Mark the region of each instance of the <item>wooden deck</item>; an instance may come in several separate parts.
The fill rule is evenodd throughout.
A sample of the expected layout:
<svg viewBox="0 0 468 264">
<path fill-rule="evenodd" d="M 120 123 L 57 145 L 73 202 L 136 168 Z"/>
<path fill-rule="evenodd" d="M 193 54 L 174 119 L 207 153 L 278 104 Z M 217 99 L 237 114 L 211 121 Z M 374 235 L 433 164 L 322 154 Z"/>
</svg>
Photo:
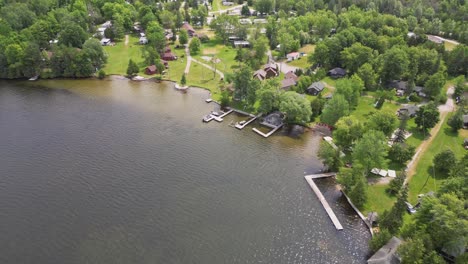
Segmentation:
<svg viewBox="0 0 468 264">
<path fill-rule="evenodd" d="M 307 175 L 309 176 L 305 176 L 305 178 L 308 183 L 317 196 L 320 202 L 321 202 L 329 217 L 335 226 L 337 230 L 343 230 L 343 227 L 336 216 L 331 208 L 325 198 L 322 194 L 319 189 L 316 185 L 313 180 L 313 175 Z M 326 176 L 329 177 L 331 176 Z"/>
<path fill-rule="evenodd" d="M 238 124 L 235 125 L 236 128 L 240 130 L 241 130 L 246 126 L 255 120 L 262 115 L 260 113 L 259 115 L 251 117 L 251 119 L 250 119 L 242 125 Z"/>
<path fill-rule="evenodd" d="M 313 179 L 324 178 L 328 177 L 332 177 L 336 176 L 337 173 L 336 172 L 332 172 L 330 173 L 325 173 L 317 174 L 307 175 L 304 177 L 309 177 Z"/>
</svg>

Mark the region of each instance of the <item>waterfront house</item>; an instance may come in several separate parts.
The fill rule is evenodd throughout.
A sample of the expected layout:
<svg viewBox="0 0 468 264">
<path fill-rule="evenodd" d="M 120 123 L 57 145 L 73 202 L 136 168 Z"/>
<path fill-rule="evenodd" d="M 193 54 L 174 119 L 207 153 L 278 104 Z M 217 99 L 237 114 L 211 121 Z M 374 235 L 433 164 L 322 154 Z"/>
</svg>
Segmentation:
<svg viewBox="0 0 468 264">
<path fill-rule="evenodd" d="M 289 53 L 286 55 L 288 63 L 290 61 L 296 60 L 300 58 L 300 53 L 298 52 L 293 52 Z"/>
<path fill-rule="evenodd" d="M 150 75 L 156 74 L 157 72 L 157 67 L 155 65 L 151 65 L 145 68 L 145 74 Z"/>
<path fill-rule="evenodd" d="M 346 70 L 342 68 L 336 67 L 338 68 L 331 69 L 333 70 L 328 71 L 327 75 L 333 78 L 338 79 L 336 78 L 341 78 L 346 76 Z"/>
<path fill-rule="evenodd" d="M 306 92 L 311 95 L 317 96 L 319 94 L 324 90 L 325 86 L 323 82 L 313 82 L 306 90 Z"/>
<path fill-rule="evenodd" d="M 395 237 L 392 237 L 387 243 L 386 245 L 385 245 L 376 252 L 367 262 L 369 264 L 398 264 L 400 263 L 400 259 L 397 255 L 397 250 L 400 245 L 402 242 L 401 240 Z"/>
<path fill-rule="evenodd" d="M 266 79 L 267 79 L 278 76 L 279 75 L 278 71 L 279 73 L 278 65 L 272 61 L 271 60 L 268 64 L 264 65 L 263 69 L 257 70 L 253 75 L 254 78 L 257 78 L 262 81 Z"/>
</svg>

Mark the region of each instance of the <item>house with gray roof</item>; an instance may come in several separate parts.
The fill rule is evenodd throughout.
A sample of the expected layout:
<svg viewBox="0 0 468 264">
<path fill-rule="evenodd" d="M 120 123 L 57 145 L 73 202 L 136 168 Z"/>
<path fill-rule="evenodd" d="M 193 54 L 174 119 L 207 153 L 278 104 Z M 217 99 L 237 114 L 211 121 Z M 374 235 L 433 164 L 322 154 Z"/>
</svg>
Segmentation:
<svg viewBox="0 0 468 264">
<path fill-rule="evenodd" d="M 324 90 L 325 86 L 323 82 L 313 82 L 306 90 L 306 92 L 311 95 L 317 96 L 319 94 Z"/>
<path fill-rule="evenodd" d="M 396 252 L 398 248 L 402 242 L 401 240 L 395 237 L 392 237 L 387 243 L 386 245 L 385 245 L 376 252 L 367 262 L 369 264 L 398 264 L 401 262 L 400 259 L 396 253 L 398 252 Z"/>
</svg>

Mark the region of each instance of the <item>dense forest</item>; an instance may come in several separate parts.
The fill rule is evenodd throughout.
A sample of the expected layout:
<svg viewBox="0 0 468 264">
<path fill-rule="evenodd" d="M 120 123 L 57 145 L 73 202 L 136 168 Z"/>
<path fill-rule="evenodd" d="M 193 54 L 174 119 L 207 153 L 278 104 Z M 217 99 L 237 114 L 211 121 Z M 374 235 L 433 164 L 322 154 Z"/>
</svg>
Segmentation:
<svg viewBox="0 0 468 264">
<path fill-rule="evenodd" d="M 468 43 L 468 27 L 465 21 L 468 13 L 466 1 L 429 1 L 365 0 L 343 1 L 304 0 L 298 1 L 248 0 L 247 4 L 262 14 L 271 14 L 267 28 L 267 36 L 272 49 L 280 42 L 284 53 L 308 43 L 318 43 L 315 61 L 325 67 L 341 66 L 348 67 L 353 74 L 364 59 L 366 66 L 361 70 L 375 71 L 377 62 L 371 59 L 384 57 L 394 61 L 379 66 L 384 68 L 383 80 L 389 80 L 404 72 L 416 85 L 425 83 L 433 73 L 438 72 L 443 59 L 449 75 L 466 74 L 466 46 L 460 46 L 450 53 L 426 41 L 424 34 L 435 34 Z M 95 34 L 97 27 L 106 21 L 112 21 L 112 28 L 103 33 L 111 39 L 121 39 L 125 33 L 132 30 L 134 22 L 139 21 L 144 28 L 152 24 L 154 30 L 152 46 L 163 47 L 165 39 L 161 36 L 161 28 L 177 30 L 184 21 L 204 26 L 208 12 L 202 1 L 190 0 L 184 6 L 181 1 L 165 1 L 147 0 L 135 1 L 111 0 L 0 0 L 0 78 L 21 78 L 39 75 L 43 78 L 58 77 L 84 77 L 91 76 L 106 63 L 106 57 L 99 44 L 100 37 Z M 325 38 L 333 28 L 339 34 L 334 38 Z M 420 62 L 417 69 L 413 65 L 419 57 L 428 61 Z M 414 32 L 416 37 L 407 41 L 408 31 Z M 357 62 L 353 59 L 351 52 L 357 52 L 359 57 Z M 147 49 L 146 54 L 150 56 L 159 53 Z M 399 60 L 407 58 L 412 64 L 404 62 L 399 66 Z M 340 55 L 343 50 L 350 56 Z M 290 14 L 295 14 L 290 20 Z"/>
</svg>

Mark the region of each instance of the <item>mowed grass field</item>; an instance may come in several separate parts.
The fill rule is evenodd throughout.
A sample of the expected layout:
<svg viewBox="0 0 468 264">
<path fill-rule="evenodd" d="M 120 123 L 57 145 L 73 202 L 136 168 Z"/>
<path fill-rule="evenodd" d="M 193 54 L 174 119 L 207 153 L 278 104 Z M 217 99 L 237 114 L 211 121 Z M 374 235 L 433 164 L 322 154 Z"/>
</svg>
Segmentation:
<svg viewBox="0 0 468 264">
<path fill-rule="evenodd" d="M 409 182 L 409 200 L 414 203 L 417 199 L 417 195 L 429 192 L 430 191 L 436 191 L 447 177 L 447 176 L 434 171 L 432 165 L 434 156 L 443 151 L 449 149 L 453 151 L 459 160 L 468 151 L 463 148 L 463 142 L 464 138 L 468 137 L 468 131 L 462 129 L 457 132 L 453 132 L 447 124 L 447 121 L 453 113 L 451 113 L 446 118 L 438 134 L 434 136 L 432 143 L 421 157 L 416 169 L 416 173 Z"/>
<path fill-rule="evenodd" d="M 129 38 L 129 42 L 127 46 L 125 46 L 124 40 L 117 42 L 115 46 L 103 46 L 104 50 L 108 56 L 107 63 L 103 70 L 108 74 L 126 75 L 126 71 L 128 66 L 129 59 L 131 59 L 137 63 L 140 68 L 140 73 L 144 71 L 145 67 L 143 58 L 141 56 L 141 48 L 142 46 L 138 44 L 139 38 L 132 35 Z"/>
</svg>

